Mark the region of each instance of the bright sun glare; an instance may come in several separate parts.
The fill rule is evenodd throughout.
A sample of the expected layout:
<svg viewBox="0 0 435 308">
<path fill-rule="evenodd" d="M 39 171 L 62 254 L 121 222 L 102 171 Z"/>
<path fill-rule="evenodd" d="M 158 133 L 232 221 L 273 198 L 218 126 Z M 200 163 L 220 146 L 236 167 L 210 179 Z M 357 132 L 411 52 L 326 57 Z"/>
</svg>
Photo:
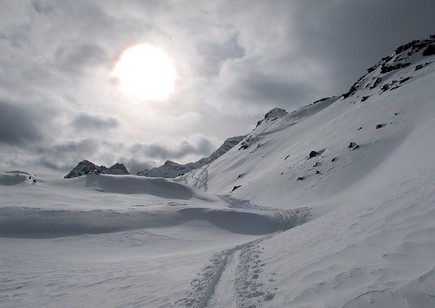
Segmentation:
<svg viewBox="0 0 435 308">
<path fill-rule="evenodd" d="M 167 99 L 173 90 L 177 76 L 176 69 L 170 57 L 163 50 L 147 44 L 141 44 L 129 48 L 123 53 L 113 69 L 112 74 L 117 80 L 120 91 L 125 95 L 140 100 L 163 100 Z"/>
</svg>

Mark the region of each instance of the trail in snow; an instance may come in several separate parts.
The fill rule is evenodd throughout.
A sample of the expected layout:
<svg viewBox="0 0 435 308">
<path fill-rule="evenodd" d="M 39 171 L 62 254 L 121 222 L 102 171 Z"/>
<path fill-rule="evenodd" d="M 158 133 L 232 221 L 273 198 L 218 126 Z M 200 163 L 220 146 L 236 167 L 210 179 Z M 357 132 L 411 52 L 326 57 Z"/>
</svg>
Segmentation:
<svg viewBox="0 0 435 308">
<path fill-rule="evenodd" d="M 207 165 L 203 167 L 202 167 L 197 170 L 191 171 L 193 172 L 191 176 L 192 180 L 193 178 L 193 182 L 189 183 L 187 175 L 180 177 L 179 181 L 181 181 L 188 185 L 192 186 L 198 189 L 198 190 L 202 190 L 203 189 L 206 193 L 208 189 L 208 165 Z"/>
<path fill-rule="evenodd" d="M 232 248 L 215 253 L 212 257 L 207 265 L 198 273 L 196 278 L 191 283 L 190 289 L 185 297 L 175 302 L 176 306 L 198 308 L 202 308 L 207 306 L 211 298 L 212 297 L 230 258 L 231 258 L 235 251 L 239 249 L 239 245 Z"/>
<path fill-rule="evenodd" d="M 215 291 L 211 298 L 210 298 L 208 306 L 212 308 L 213 307 L 219 308 L 223 307 L 230 308 L 237 308 L 236 300 L 237 296 L 236 283 L 236 275 L 240 261 L 240 257 L 241 251 L 236 249 L 228 258 L 227 264 L 215 289 Z"/>
<path fill-rule="evenodd" d="M 196 278 L 192 281 L 190 289 L 185 297 L 174 303 L 178 306 L 195 308 L 212 307 L 255 307 L 261 303 L 269 301 L 273 299 L 275 294 L 272 289 L 267 286 L 267 281 L 271 281 L 272 274 L 264 273 L 262 268 L 266 265 L 261 259 L 262 248 L 261 242 L 272 237 L 275 234 L 271 234 L 262 238 L 215 253 L 208 264 L 198 273 Z"/>
<path fill-rule="evenodd" d="M 272 234 L 257 241 L 250 242 L 241 249 L 240 253 L 239 264 L 236 275 L 237 301 L 238 307 L 244 308 L 261 306 L 262 303 L 270 301 L 274 298 L 276 289 L 272 289 L 268 284 L 273 281 L 272 277 L 275 273 L 266 273 L 263 268 L 266 264 L 262 260 L 261 255 L 264 248 L 260 245 L 263 241 L 272 237 Z"/>
<path fill-rule="evenodd" d="M 273 233 L 258 239 L 217 252 L 213 255 L 208 264 L 204 266 L 196 278 L 192 281 L 190 289 L 185 297 L 177 301 L 175 305 L 198 308 L 207 307 L 255 307 L 263 302 L 271 301 L 275 295 L 274 291 L 267 286 L 267 281 L 273 281 L 272 274 L 264 273 L 263 268 L 265 264 L 261 259 L 262 250 L 261 243 L 264 239 L 269 239 L 277 233 Z M 242 200 L 233 198 L 227 195 L 219 196 L 232 208 L 261 211 L 273 212 L 274 217 L 280 221 L 283 227 L 283 231 L 305 223 L 309 218 L 311 214 L 309 208 L 304 208 L 292 210 L 283 210 L 258 206 L 247 200 Z"/>
</svg>

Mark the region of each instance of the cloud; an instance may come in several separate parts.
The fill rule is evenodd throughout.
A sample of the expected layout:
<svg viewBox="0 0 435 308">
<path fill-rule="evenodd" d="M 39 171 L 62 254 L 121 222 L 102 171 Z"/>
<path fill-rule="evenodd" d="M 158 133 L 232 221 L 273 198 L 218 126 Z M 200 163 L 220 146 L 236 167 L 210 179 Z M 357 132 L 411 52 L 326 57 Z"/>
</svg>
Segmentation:
<svg viewBox="0 0 435 308">
<path fill-rule="evenodd" d="M 88 70 L 93 69 L 98 65 L 103 64 L 107 62 L 108 56 L 105 50 L 100 46 L 93 44 L 82 44 L 78 45 L 72 42 L 59 46 L 55 53 L 55 57 L 56 65 L 58 68 L 67 72 L 76 73 L 82 73 Z"/>
<path fill-rule="evenodd" d="M 88 138 L 86 139 L 75 141 L 69 141 L 59 144 L 47 146 L 38 146 L 30 152 L 34 155 L 36 163 L 50 169 L 59 170 L 66 170 L 71 166 L 77 164 L 79 161 L 90 158 L 97 158 L 99 151 L 101 148 L 99 141 Z"/>
<path fill-rule="evenodd" d="M 250 108 L 256 108 L 261 110 L 261 112 L 268 108 L 278 107 L 292 107 L 302 101 L 306 101 L 310 96 L 308 95 L 310 87 L 315 88 L 315 85 L 309 84 L 274 73 L 265 71 L 265 69 L 244 63 L 239 63 L 239 65 L 232 65 L 225 68 L 220 77 L 223 81 L 216 100 L 223 98 L 226 103 L 223 107 L 234 112 Z"/>
<path fill-rule="evenodd" d="M 108 130 L 117 128 L 119 125 L 119 120 L 114 117 L 105 115 L 91 115 L 83 113 L 79 113 L 81 114 L 76 115 L 71 122 L 72 127 L 77 131 L 91 131 Z"/>
<path fill-rule="evenodd" d="M 177 145 L 173 145 L 169 146 L 157 143 L 145 144 L 136 144 L 131 147 L 131 151 L 133 155 L 137 157 L 138 155 L 152 159 L 166 160 L 171 159 L 181 159 L 189 155 L 194 154 L 204 156 L 210 155 L 214 148 L 212 144 L 209 140 L 205 138 L 201 138 L 198 142 L 194 144 L 190 142 L 186 141 L 182 141 Z"/>
<path fill-rule="evenodd" d="M 37 121 L 32 112 L 20 106 L 13 104 L 0 101 L 0 142 L 12 145 L 21 145 L 26 143 L 39 141 L 43 139 L 43 135 Z"/>
<path fill-rule="evenodd" d="M 221 64 L 227 60 L 232 59 L 242 58 L 245 54 L 245 49 L 239 45 L 238 39 L 238 35 L 235 33 L 228 38 L 222 41 L 217 41 L 210 38 L 203 38 L 199 40 L 196 44 L 196 51 L 198 55 L 200 60 L 199 67 L 200 74 L 208 77 L 209 78 L 214 75 L 218 74 L 221 68 Z"/>
<path fill-rule="evenodd" d="M 174 145 L 169 145 L 154 143 L 141 143 L 131 144 L 127 142 L 110 141 L 91 138 L 61 142 L 56 144 L 34 144 L 14 151 L 15 155 L 10 152 L 6 160 L 9 165 L 20 165 L 13 159 L 19 156 L 21 161 L 25 161 L 33 166 L 41 166 L 50 169 L 66 172 L 72 168 L 79 162 L 85 159 L 89 160 L 99 165 L 104 165 L 109 166 L 117 162 L 124 163 L 132 173 L 136 173 L 148 168 L 157 166 L 169 159 L 179 160 L 193 155 L 202 157 L 210 155 L 215 148 L 207 138 L 198 136 L 194 136 L 190 141 L 182 141 L 178 144 Z"/>
</svg>

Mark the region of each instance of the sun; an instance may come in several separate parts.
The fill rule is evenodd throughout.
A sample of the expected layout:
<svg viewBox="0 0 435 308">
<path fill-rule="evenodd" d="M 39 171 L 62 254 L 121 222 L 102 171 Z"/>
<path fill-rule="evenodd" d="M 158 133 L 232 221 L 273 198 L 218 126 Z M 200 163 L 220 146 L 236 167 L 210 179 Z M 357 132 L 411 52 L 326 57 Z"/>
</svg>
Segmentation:
<svg viewBox="0 0 435 308">
<path fill-rule="evenodd" d="M 176 68 L 171 58 L 162 50 L 154 46 L 146 44 L 140 44 L 129 48 L 123 52 L 117 63 L 115 64 L 112 75 L 115 79 L 120 91 L 125 95 L 134 99 L 141 100 L 163 100 L 167 99 L 174 89 L 177 76 Z"/>
</svg>

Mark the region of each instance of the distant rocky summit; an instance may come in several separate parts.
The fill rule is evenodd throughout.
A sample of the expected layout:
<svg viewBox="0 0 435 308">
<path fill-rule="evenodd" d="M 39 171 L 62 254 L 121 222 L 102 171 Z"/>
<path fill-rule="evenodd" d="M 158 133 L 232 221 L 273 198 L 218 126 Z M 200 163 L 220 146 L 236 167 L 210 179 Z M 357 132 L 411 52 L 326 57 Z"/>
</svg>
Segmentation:
<svg viewBox="0 0 435 308">
<path fill-rule="evenodd" d="M 257 128 L 261 123 L 271 120 L 269 121 L 273 121 L 288 114 L 289 113 L 285 110 L 281 108 L 274 108 L 265 114 L 264 119 L 257 122 Z"/>
<path fill-rule="evenodd" d="M 107 170 L 110 172 L 106 172 L 109 174 L 118 175 L 124 175 L 129 174 L 129 173 L 126 167 L 121 163 L 116 163 Z M 105 166 L 100 166 L 103 167 Z"/>
<path fill-rule="evenodd" d="M 225 140 L 223 144 L 214 152 L 210 156 L 201 159 L 195 162 L 190 163 L 186 164 L 179 164 L 175 162 L 169 160 L 165 162 L 162 166 L 150 169 L 146 169 L 136 174 L 140 176 L 156 177 L 173 178 L 201 167 L 214 161 L 227 152 L 242 140 L 246 136 L 237 136 L 235 137 L 231 137 Z"/>
<path fill-rule="evenodd" d="M 129 174 L 127 168 L 121 163 L 117 163 L 112 166 L 108 168 L 104 166 L 98 166 L 91 162 L 87 160 L 83 160 L 64 177 L 64 179 L 77 177 L 88 174 L 95 171 L 95 172 L 103 174 L 122 175 Z"/>
</svg>

